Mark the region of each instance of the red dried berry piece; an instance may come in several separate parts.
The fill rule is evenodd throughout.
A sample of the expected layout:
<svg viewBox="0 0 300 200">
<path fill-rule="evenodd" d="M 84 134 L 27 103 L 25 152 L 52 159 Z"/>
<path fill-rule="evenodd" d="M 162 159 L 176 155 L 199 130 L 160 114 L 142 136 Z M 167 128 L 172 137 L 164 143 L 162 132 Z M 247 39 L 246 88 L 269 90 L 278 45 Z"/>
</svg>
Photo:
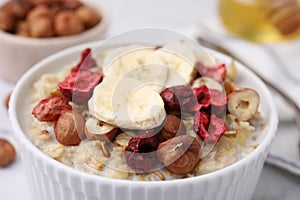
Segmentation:
<svg viewBox="0 0 300 200">
<path fill-rule="evenodd" d="M 211 144 L 217 143 L 220 139 L 226 130 L 226 126 L 225 121 L 221 119 L 216 117 L 215 115 L 211 115 L 210 117 L 203 112 L 199 112 L 194 115 L 194 130 L 197 134 L 203 141 L 204 143 Z"/>
<path fill-rule="evenodd" d="M 156 135 L 155 135 L 153 130 L 147 130 L 137 136 L 132 138 L 129 142 L 125 152 L 125 156 L 127 161 L 127 164 L 133 169 L 138 170 L 142 170 L 146 172 L 152 170 L 156 160 L 157 160 L 156 151 L 158 147 L 158 140 Z"/>
<path fill-rule="evenodd" d="M 212 101 L 209 89 L 208 88 L 206 85 L 203 85 L 197 88 L 193 88 L 194 93 L 197 99 L 199 104 L 200 104 L 200 110 L 202 107 L 207 108 L 211 105 Z"/>
<path fill-rule="evenodd" d="M 221 93 L 220 91 L 212 89 L 207 89 L 209 88 L 205 85 L 203 85 L 201 86 L 193 89 L 196 96 L 198 100 L 199 105 L 201 110 L 205 110 L 205 111 L 218 116 L 223 114 L 226 112 L 224 112 L 226 108 L 227 100 L 226 96 Z"/>
<path fill-rule="evenodd" d="M 96 66 L 96 62 L 92 57 L 91 50 L 92 49 L 88 48 L 84 50 L 83 50 L 81 54 L 81 58 L 78 64 L 74 67 L 73 67 L 71 72 L 73 73 L 74 71 L 75 73 L 78 72 L 80 70 L 88 70 L 95 66 Z"/>
<path fill-rule="evenodd" d="M 204 138 L 205 138 L 207 132 L 206 130 L 208 129 L 209 121 L 208 115 L 204 112 L 197 112 L 194 116 L 194 127 L 193 127 L 195 132 L 198 134 L 201 139 Z"/>
<path fill-rule="evenodd" d="M 211 101 L 211 114 L 213 114 L 221 118 L 223 118 L 226 113 L 227 97 L 219 91 L 217 90 L 210 90 Z"/>
<path fill-rule="evenodd" d="M 199 108 L 198 104 L 197 99 L 191 87 L 190 86 L 186 86 L 180 85 L 182 86 L 176 86 L 168 88 L 160 94 L 165 104 L 167 111 L 171 111 L 187 113 L 192 113 L 196 112 Z"/>
<path fill-rule="evenodd" d="M 68 101 L 67 101 L 61 97 L 58 96 L 50 98 L 41 100 L 38 105 L 35 106 L 32 112 L 32 113 L 39 121 L 48 122 L 52 122 L 57 121 L 60 116 L 64 111 L 68 110 L 72 110 L 71 104 L 70 106 L 68 103 Z"/>
<path fill-rule="evenodd" d="M 212 105 L 222 107 L 226 106 L 227 102 L 227 97 L 219 91 L 218 90 L 210 89 L 211 103 Z"/>
<path fill-rule="evenodd" d="M 213 79 L 218 82 L 223 82 L 225 80 L 226 76 L 226 66 L 225 64 L 221 64 L 216 66 L 207 66 L 199 62 L 196 64 L 196 68 L 200 76 L 205 77 L 209 77 Z"/>
<path fill-rule="evenodd" d="M 68 76 L 65 79 L 65 80 L 59 83 L 59 87 L 64 96 L 76 103 L 83 103 L 89 100 L 93 93 L 93 88 L 100 83 L 102 79 L 102 75 L 98 73 L 90 72 L 92 71 L 84 70 L 86 71 L 81 71 L 77 72 L 77 73 L 73 72 Z"/>
</svg>

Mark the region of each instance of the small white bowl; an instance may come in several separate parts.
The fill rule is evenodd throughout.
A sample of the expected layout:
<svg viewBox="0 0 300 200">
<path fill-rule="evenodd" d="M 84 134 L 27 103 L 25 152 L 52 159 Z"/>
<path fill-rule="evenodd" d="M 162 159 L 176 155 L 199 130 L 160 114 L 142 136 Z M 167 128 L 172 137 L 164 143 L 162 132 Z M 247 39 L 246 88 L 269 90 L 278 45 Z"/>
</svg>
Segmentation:
<svg viewBox="0 0 300 200">
<path fill-rule="evenodd" d="M 102 21 L 95 26 L 91 29 L 75 35 L 69 36 L 49 38 L 31 38 L 23 37 L 8 33 L 0 30 L 0 76 L 1 76 L 10 81 L 15 82 L 20 78 L 23 73 L 39 61 L 47 56 L 65 48 L 83 43 L 97 40 L 104 39 L 110 21 L 108 13 L 102 7 L 97 0 L 82 0 L 83 3 L 92 6 L 102 17 Z"/>
<path fill-rule="evenodd" d="M 29 112 L 26 104 L 33 84 L 40 78 L 41 74 L 57 72 L 61 67 L 78 59 L 81 51 L 87 47 L 94 47 L 98 43 L 89 43 L 59 52 L 43 60 L 28 71 L 20 80 L 17 84 L 11 97 L 10 108 L 9 113 L 12 126 L 15 133 L 15 138 L 18 145 L 18 151 L 22 158 L 23 164 L 27 171 L 27 176 L 30 183 L 31 193 L 36 200 L 45 199 L 68 200 L 78 199 L 93 200 L 148 200 L 152 199 L 159 200 L 250 200 L 252 196 L 270 146 L 273 137 L 276 131 L 278 122 L 277 113 L 270 92 L 262 81 L 239 63 L 237 63 L 238 83 L 242 86 L 254 88 L 257 90 L 261 98 L 260 110 L 265 119 L 266 126 L 260 133 L 258 138 L 260 145 L 251 153 L 239 161 L 223 169 L 207 174 L 191 178 L 169 181 L 145 182 L 113 179 L 92 175 L 76 170 L 61 163 L 47 156 L 31 143 L 24 133 L 27 129 L 28 125 L 26 118 Z M 230 58 L 219 53 L 215 52 L 217 56 L 228 63 L 232 60 Z M 118 44 L 121 45 L 129 41 L 125 41 Z M 142 41 L 141 37 L 136 39 Z M 159 40 L 160 36 L 153 44 Z"/>
</svg>

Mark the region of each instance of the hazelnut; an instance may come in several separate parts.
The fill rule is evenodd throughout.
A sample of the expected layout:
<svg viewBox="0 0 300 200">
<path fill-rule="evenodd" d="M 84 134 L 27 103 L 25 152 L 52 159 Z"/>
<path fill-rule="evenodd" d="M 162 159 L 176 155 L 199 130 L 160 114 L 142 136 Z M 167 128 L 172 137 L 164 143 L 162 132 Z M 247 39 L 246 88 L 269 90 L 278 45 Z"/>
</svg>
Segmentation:
<svg viewBox="0 0 300 200">
<path fill-rule="evenodd" d="M 174 115 L 170 115 L 170 114 L 166 116 L 166 118 L 163 129 L 161 131 L 159 136 L 160 140 L 160 141 L 164 141 L 172 138 L 176 136 L 177 135 L 181 135 L 185 134 L 186 130 L 184 125 L 179 118 Z"/>
<path fill-rule="evenodd" d="M 116 135 L 119 129 L 118 127 L 100 121 L 94 118 L 90 118 L 86 121 L 85 128 L 85 133 L 87 137 L 94 140 L 98 140 L 106 142 L 107 141 L 112 141 L 113 139 Z"/>
<path fill-rule="evenodd" d="M 36 7 L 29 11 L 29 13 L 28 13 L 26 18 L 27 22 L 31 23 L 35 23 L 36 21 L 37 20 L 41 18 L 51 18 L 52 16 L 51 12 L 47 6 L 45 5 L 40 5 Z"/>
<path fill-rule="evenodd" d="M 30 34 L 32 37 L 41 38 L 52 37 L 53 35 L 52 20 L 49 18 L 37 18 L 35 21 L 29 24 L 29 30 Z"/>
<path fill-rule="evenodd" d="M 59 118 L 56 123 L 54 127 L 54 130 L 57 141 L 63 145 L 67 146 L 78 145 L 83 137 L 84 137 L 85 121 L 83 117 L 78 113 L 74 111 L 65 111 Z"/>
<path fill-rule="evenodd" d="M 98 13 L 93 10 L 93 9 L 86 6 L 81 6 L 83 7 L 78 8 L 75 13 L 83 24 L 84 24 L 86 28 L 90 28 L 93 27 L 100 22 L 100 19 Z"/>
<path fill-rule="evenodd" d="M 30 36 L 29 29 L 28 25 L 26 21 L 22 21 L 18 22 L 16 29 L 16 34 L 20 36 L 28 37 Z"/>
<path fill-rule="evenodd" d="M 15 150 L 11 143 L 4 139 L 0 139 L 0 167 L 4 167 L 9 165 L 15 158 L 16 154 Z"/>
<path fill-rule="evenodd" d="M 65 36 L 70 35 L 77 34 L 83 31 L 84 29 L 83 25 L 77 16 L 76 14 L 71 11 L 61 11 L 55 16 L 54 21 L 54 29 L 56 34 L 60 36 Z"/>
<path fill-rule="evenodd" d="M 26 14 L 30 9 L 31 6 L 30 5 L 26 0 L 20 0 L 19 2 L 15 1 L 9 1 L 5 4 L 2 6 L 2 10 L 9 13 L 11 15 L 16 18 L 24 18 Z"/>
<path fill-rule="evenodd" d="M 290 4 L 282 5 L 276 9 L 273 10 L 273 12 L 269 13 L 268 18 L 271 23 L 272 24 L 279 30 L 281 34 L 285 35 L 289 35 L 295 33 L 300 27 L 300 7 L 297 3 L 297 1 L 293 2 L 295 3 Z"/>
<path fill-rule="evenodd" d="M 8 94 L 5 100 L 5 106 L 8 111 L 10 98 L 11 96 L 11 94 L 12 93 Z"/>
<path fill-rule="evenodd" d="M 188 135 L 181 135 L 168 140 L 160 144 L 158 148 L 158 157 L 160 160 L 166 167 L 171 173 L 181 175 L 188 173 L 193 170 L 195 166 L 199 163 L 200 159 L 200 148 L 201 148 L 200 144 L 195 137 Z"/>
<path fill-rule="evenodd" d="M 67 9 L 73 10 L 77 9 L 83 5 L 80 1 L 76 0 L 62 0 L 63 6 L 66 10 Z"/>
<path fill-rule="evenodd" d="M 230 113 L 236 116 L 239 120 L 246 121 L 252 118 L 257 112 L 260 101 L 260 98 L 258 94 L 255 90 L 247 88 L 243 88 L 243 89 L 236 90 L 230 93 L 228 97 L 228 105 L 227 105 L 229 113 Z"/>
<path fill-rule="evenodd" d="M 26 0 L 34 6 L 37 6 L 43 4 L 49 4 L 53 2 L 53 0 Z"/>
<path fill-rule="evenodd" d="M 15 24 L 15 20 L 13 16 L 7 12 L 3 10 L 0 10 L 0 30 L 2 30 L 8 32 L 12 32 L 14 28 Z"/>
</svg>

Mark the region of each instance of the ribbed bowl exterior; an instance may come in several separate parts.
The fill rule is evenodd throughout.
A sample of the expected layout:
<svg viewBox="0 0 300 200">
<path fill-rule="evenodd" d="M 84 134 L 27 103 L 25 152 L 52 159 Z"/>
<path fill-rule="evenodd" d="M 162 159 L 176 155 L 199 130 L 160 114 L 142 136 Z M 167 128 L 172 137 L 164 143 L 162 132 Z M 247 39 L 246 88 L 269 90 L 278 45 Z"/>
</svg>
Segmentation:
<svg viewBox="0 0 300 200">
<path fill-rule="evenodd" d="M 211 177 L 200 179 L 196 179 L 184 182 L 171 182 L 161 185 L 157 184 L 132 182 L 132 184 L 128 181 L 120 181 L 118 184 L 116 180 L 104 179 L 96 179 L 99 177 L 88 176 L 83 173 L 74 173 L 74 170 L 65 170 L 60 167 L 54 162 L 49 163 L 38 155 L 33 153 L 27 146 L 20 143 L 22 161 L 26 167 L 27 175 L 34 200 L 40 200 L 129 200 L 246 200 L 251 199 L 265 160 L 269 145 L 264 148 L 257 156 L 250 159 L 242 165 L 224 173 L 219 173 Z"/>
</svg>

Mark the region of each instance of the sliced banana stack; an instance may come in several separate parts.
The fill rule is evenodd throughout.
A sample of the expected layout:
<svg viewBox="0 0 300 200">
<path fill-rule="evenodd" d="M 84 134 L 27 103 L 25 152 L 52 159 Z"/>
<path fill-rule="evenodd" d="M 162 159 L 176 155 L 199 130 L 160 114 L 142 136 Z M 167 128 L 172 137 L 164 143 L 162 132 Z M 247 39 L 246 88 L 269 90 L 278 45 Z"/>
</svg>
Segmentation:
<svg viewBox="0 0 300 200">
<path fill-rule="evenodd" d="M 246 121 L 252 118 L 256 113 L 258 109 L 260 101 L 260 98 L 258 94 L 255 90 L 247 88 L 243 88 L 243 89 L 233 91 L 228 97 L 228 111 L 232 114 L 236 116 L 239 120 Z"/>
<path fill-rule="evenodd" d="M 88 104 L 91 114 L 97 119 L 121 128 L 128 129 L 145 130 L 152 129 L 161 125 L 165 119 L 166 113 L 164 107 L 164 103 L 158 92 L 154 91 L 148 86 L 135 79 L 129 78 L 119 78 L 111 76 L 104 78 L 103 82 L 94 89 L 93 95 Z"/>
<path fill-rule="evenodd" d="M 196 71 L 194 67 L 196 59 L 192 50 L 183 43 L 177 42 L 178 43 L 168 44 L 161 48 L 146 47 L 135 45 L 128 46 L 119 48 L 103 60 L 103 66 L 104 80 L 95 89 L 92 97 L 89 102 L 89 108 L 92 115 L 99 120 L 115 126 L 127 129 L 136 129 L 141 130 L 152 129 L 161 125 L 165 118 L 166 114 L 163 101 L 159 94 L 167 87 L 190 84 Z"/>
</svg>

